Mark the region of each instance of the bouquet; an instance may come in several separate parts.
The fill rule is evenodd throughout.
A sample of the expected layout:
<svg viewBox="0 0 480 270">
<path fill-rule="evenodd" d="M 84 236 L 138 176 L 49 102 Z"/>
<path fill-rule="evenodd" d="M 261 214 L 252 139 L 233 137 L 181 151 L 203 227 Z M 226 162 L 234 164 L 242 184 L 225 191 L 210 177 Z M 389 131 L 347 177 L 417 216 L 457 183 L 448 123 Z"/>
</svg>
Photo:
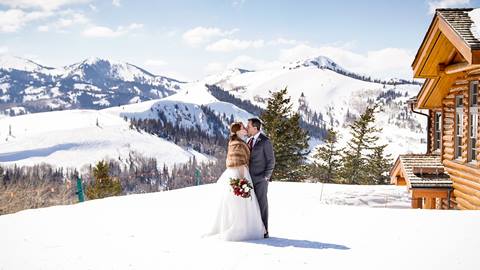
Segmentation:
<svg viewBox="0 0 480 270">
<path fill-rule="evenodd" d="M 232 187 L 234 195 L 239 196 L 243 198 L 247 198 L 251 197 L 251 191 L 253 188 L 251 184 L 244 178 L 231 178 L 230 181 L 230 186 Z"/>
</svg>

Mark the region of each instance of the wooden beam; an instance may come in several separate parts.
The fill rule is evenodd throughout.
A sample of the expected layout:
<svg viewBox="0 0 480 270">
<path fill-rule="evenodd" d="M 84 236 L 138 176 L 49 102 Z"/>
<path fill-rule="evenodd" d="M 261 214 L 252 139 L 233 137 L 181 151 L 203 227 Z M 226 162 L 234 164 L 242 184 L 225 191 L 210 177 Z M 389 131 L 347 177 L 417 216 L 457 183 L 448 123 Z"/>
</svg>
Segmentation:
<svg viewBox="0 0 480 270">
<path fill-rule="evenodd" d="M 424 66 L 428 56 L 430 54 L 433 47 L 435 43 L 441 33 L 438 29 L 438 20 L 439 22 L 438 16 L 434 16 L 431 23 L 429 28 L 420 47 L 412 64 L 412 68 L 414 73 L 414 77 L 420 77 L 420 74 L 423 67 Z"/>
<path fill-rule="evenodd" d="M 413 188 L 412 191 L 412 198 L 448 198 L 448 193 L 449 189 L 447 188 L 433 188 L 429 189 L 425 188 L 424 189 L 418 188 Z"/>
<path fill-rule="evenodd" d="M 476 64 L 472 65 L 470 63 L 466 62 L 460 62 L 462 63 L 457 63 L 446 66 L 442 64 L 439 64 L 438 68 L 439 70 L 439 72 L 443 72 L 446 74 L 452 74 L 467 71 L 480 68 L 480 64 Z"/>
</svg>

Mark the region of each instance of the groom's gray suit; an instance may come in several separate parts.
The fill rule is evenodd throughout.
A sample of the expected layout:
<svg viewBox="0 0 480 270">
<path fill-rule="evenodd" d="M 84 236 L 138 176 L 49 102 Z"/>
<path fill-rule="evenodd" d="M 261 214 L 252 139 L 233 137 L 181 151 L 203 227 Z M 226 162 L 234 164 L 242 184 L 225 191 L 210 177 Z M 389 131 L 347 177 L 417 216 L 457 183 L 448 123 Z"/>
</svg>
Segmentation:
<svg viewBox="0 0 480 270">
<path fill-rule="evenodd" d="M 253 146 L 250 157 L 249 171 L 253 181 L 254 189 L 260 208 L 262 220 L 268 233 L 268 202 L 267 198 L 268 186 L 268 182 L 270 181 L 275 164 L 275 158 L 272 145 L 269 139 L 262 132 L 258 137 Z"/>
</svg>

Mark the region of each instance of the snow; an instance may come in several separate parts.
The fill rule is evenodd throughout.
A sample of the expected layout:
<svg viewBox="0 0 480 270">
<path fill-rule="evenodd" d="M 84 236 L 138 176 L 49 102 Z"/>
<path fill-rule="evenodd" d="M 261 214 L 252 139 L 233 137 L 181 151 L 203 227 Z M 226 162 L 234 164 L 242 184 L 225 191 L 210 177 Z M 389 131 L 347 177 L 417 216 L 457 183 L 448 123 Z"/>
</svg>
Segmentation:
<svg viewBox="0 0 480 270">
<path fill-rule="evenodd" d="M 470 27 L 470 30 L 474 37 L 478 40 L 480 40 L 480 9 L 476 8 L 469 12 L 469 16 L 473 22 Z"/>
<path fill-rule="evenodd" d="M 165 164 L 170 167 L 178 163 L 185 163 L 195 155 L 200 162 L 211 160 L 212 158 L 193 151 L 184 149 L 167 140 L 145 133 L 130 129 L 129 124 L 122 117 L 105 111 L 87 110 L 67 110 L 51 112 L 38 113 L 0 119 L 0 164 L 5 165 L 13 164 L 22 165 L 32 165 L 44 162 L 57 166 L 77 168 L 81 170 L 84 165 L 91 164 L 106 158 L 120 159 L 124 162 L 131 152 L 137 152 L 145 156 L 157 158 L 159 168 Z M 12 130 L 12 136 L 8 135 L 10 125 Z"/>
<path fill-rule="evenodd" d="M 417 153 L 424 152 L 425 144 L 421 142 L 426 136 L 426 117 L 413 114 L 413 122 L 418 123 L 422 128 L 413 130 L 409 127 L 398 127 L 400 121 L 395 121 L 396 117 L 407 109 L 406 101 L 412 96 L 417 95 L 419 90 L 419 85 L 399 85 L 395 86 L 359 80 L 338 73 L 328 69 L 318 67 L 326 67 L 338 70 L 343 70 L 334 61 L 322 56 L 289 64 L 290 68 L 271 68 L 248 72 L 241 72 L 237 70 L 230 70 L 221 74 L 207 77 L 204 81 L 210 84 L 216 84 L 242 100 L 248 100 L 261 107 L 265 108 L 267 99 L 270 95 L 270 91 L 277 91 L 286 87 L 291 98 L 294 109 L 298 108 L 298 100 L 303 92 L 310 108 L 317 112 L 322 113 L 324 121 L 330 126 L 330 115 L 335 127 L 340 133 L 340 144 L 344 147 L 349 137 L 348 123 L 344 120 L 348 109 L 351 114 L 359 115 L 363 112 L 369 99 L 376 100 L 379 94 L 383 93 L 390 89 L 402 94 L 402 97 L 397 97 L 392 103 L 383 106 L 384 111 L 377 114 L 376 127 L 382 127 L 383 131 L 380 135 L 380 143 L 388 144 L 386 152 L 395 156 L 402 153 Z"/>
<path fill-rule="evenodd" d="M 9 88 L 10 88 L 10 84 L 8 83 L 0 83 L 0 89 L 1 93 L 6 94 Z"/>
<path fill-rule="evenodd" d="M 177 93 L 162 99 L 151 100 L 122 106 L 105 109 L 105 111 L 123 117 L 141 119 L 154 119 L 158 118 L 158 111 L 163 111 L 169 122 L 174 123 L 186 128 L 199 126 L 204 131 L 211 134 L 213 131 L 208 124 L 207 117 L 200 106 L 206 106 L 212 110 L 219 116 L 224 114 L 228 117 L 233 116 L 236 120 L 245 122 L 254 115 L 230 103 L 224 102 L 218 100 L 210 94 L 205 86 L 205 82 L 201 82 L 187 83 L 182 86 L 182 90 Z M 226 130 L 229 123 L 226 123 Z"/>
<path fill-rule="evenodd" d="M 74 84 L 74 89 L 82 90 L 87 91 L 97 92 L 101 92 L 102 90 L 96 86 L 91 84 L 77 83 Z"/>
<path fill-rule="evenodd" d="M 272 182 L 269 191 L 270 221 L 270 238 L 244 242 L 228 242 L 200 237 L 209 223 L 214 201 L 212 184 L 164 192 L 108 198 L 72 205 L 22 211 L 14 214 L 0 216 L 0 269 L 72 269 L 265 269 L 440 269 L 472 270 L 480 267 L 477 252 L 480 248 L 480 212 L 362 207 L 326 204 L 319 199 L 323 185 L 325 201 L 329 197 L 325 191 L 331 188 L 337 192 L 331 194 L 341 200 L 360 195 L 365 200 L 371 200 L 356 191 L 366 189 L 372 197 L 378 192 L 380 198 L 396 189 L 405 191 L 403 187 L 380 186 L 373 187 L 351 186 L 334 186 L 318 184 Z"/>
<path fill-rule="evenodd" d="M 41 72 L 48 73 L 51 68 L 45 67 L 34 62 L 30 60 L 19 57 L 8 55 L 0 55 L 0 68 L 7 69 L 12 69 L 26 71 Z"/>
</svg>

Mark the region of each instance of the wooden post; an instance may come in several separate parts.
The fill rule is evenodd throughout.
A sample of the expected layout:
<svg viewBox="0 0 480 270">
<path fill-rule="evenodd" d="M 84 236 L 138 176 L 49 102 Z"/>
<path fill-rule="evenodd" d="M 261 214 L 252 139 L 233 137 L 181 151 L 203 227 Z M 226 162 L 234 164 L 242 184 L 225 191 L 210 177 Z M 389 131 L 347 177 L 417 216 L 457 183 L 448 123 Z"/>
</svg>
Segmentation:
<svg viewBox="0 0 480 270">
<path fill-rule="evenodd" d="M 425 198 L 426 202 L 425 203 L 425 207 L 423 208 L 428 209 L 436 209 L 436 198 L 432 197 L 428 197 L 430 198 Z"/>
<path fill-rule="evenodd" d="M 422 208 L 422 198 L 412 198 L 411 200 L 413 210 L 414 209 Z"/>
</svg>

